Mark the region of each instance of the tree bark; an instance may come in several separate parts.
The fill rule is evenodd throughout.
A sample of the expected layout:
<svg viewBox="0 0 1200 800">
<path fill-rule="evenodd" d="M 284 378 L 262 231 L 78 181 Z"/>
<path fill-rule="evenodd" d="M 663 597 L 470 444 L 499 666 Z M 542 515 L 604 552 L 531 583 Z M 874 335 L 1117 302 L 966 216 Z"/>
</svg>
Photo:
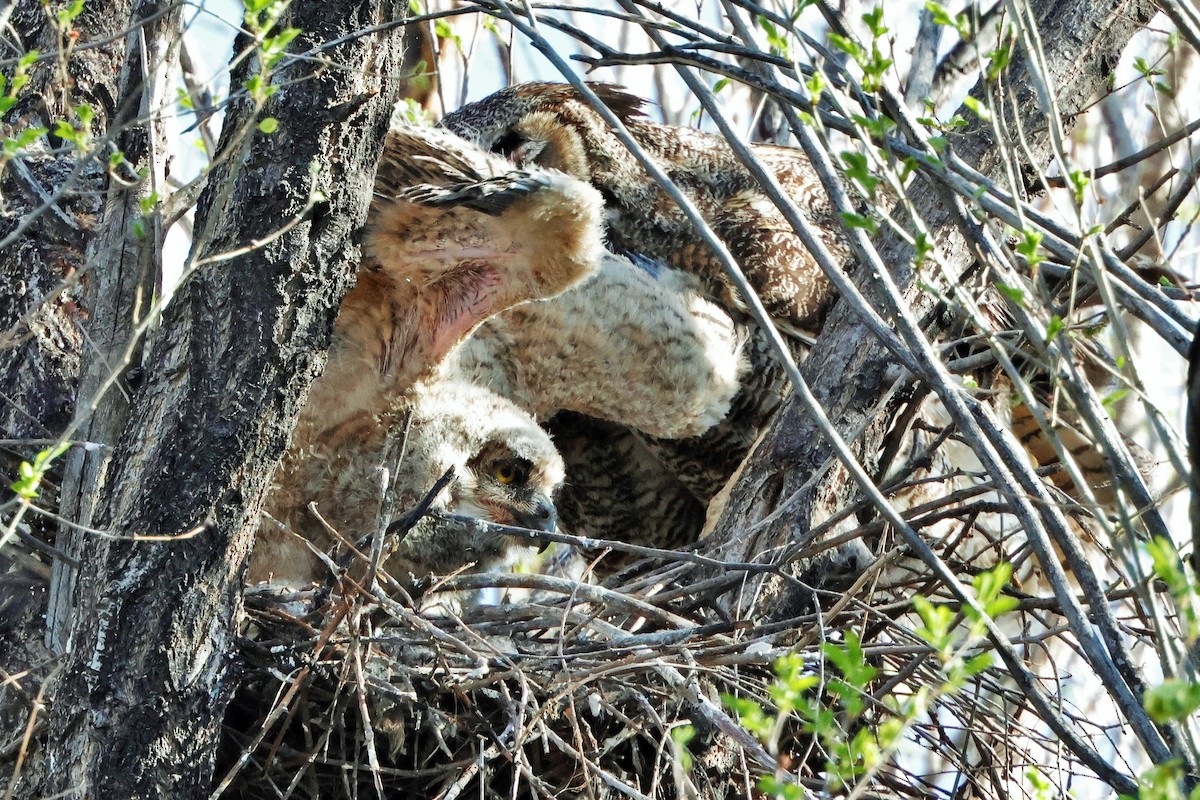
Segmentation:
<svg viewBox="0 0 1200 800">
<path fill-rule="evenodd" d="M 87 311 L 86 355 L 76 394 L 76 416 L 71 437 L 104 446 L 100 448 L 74 448 L 67 463 L 59 505 L 61 516 L 72 522 L 61 529 L 55 543 L 74 560 L 84 557 L 88 537 L 75 525 L 89 527 L 105 487 L 106 468 L 128 417 L 130 387 L 124 375 L 140 361 L 136 353 L 141 338 L 136 331 L 155 297 L 163 250 L 161 214 L 143 214 L 142 203 L 157 204 L 166 191 L 167 142 L 166 121 L 155 110 L 170 106 L 174 98 L 182 7 L 169 7 L 164 13 L 155 2 L 140 2 L 131 12 L 125 35 L 125 56 L 113 95 L 121 100 L 105 131 L 123 157 L 121 182 L 109 180 L 99 226 L 87 247 L 89 274 L 82 305 Z M 77 571 L 68 561 L 55 561 L 50 586 L 46 641 L 56 654 L 66 650 Z M 138 225 L 144 226 L 142 236 L 132 235 Z"/>
<path fill-rule="evenodd" d="M 87 249 L 93 235 L 107 181 L 103 167 L 62 144 L 56 137 L 47 137 L 7 164 L 0 179 L 0 386 L 0 437 L 41 440 L 58 436 L 73 420 L 87 306 L 83 297 L 89 283 Z M 25 0 L 14 7 L 9 22 L 20 35 L 16 44 L 22 53 L 37 50 L 43 57 L 28 69 L 29 82 L 3 121 L 13 133 L 36 127 L 53 129 L 55 120 L 73 120 L 75 107 L 86 103 L 95 113 L 89 133 L 103 135 L 115 110 L 117 76 L 126 57 L 125 31 L 133 4 L 127 0 L 89 4 L 72 26 L 82 42 L 100 42 L 97 46 L 77 50 L 61 72 L 55 54 L 60 46 L 60 33 L 45 5 L 35 0 Z M 40 446 L 34 445 L 16 451 L 17 460 L 30 459 Z"/>
<path fill-rule="evenodd" d="M 406 3 L 366 2 L 357 4 L 296 4 L 280 23 L 303 30 L 290 52 L 313 50 L 313 58 L 281 62 L 274 75 L 280 86 L 262 113 L 279 119 L 279 131 L 270 136 L 253 129 L 255 108 L 244 96 L 229 107 L 217 168 L 211 171 L 197 220 L 197 272 L 181 286 L 147 348 L 145 375 L 108 471 L 109 479 L 94 511 L 94 525 L 121 536 L 182 534 L 200 529 L 199 535 L 170 541 L 88 540 L 70 621 L 71 646 L 64 659 L 45 746 L 21 793 L 118 798 L 207 796 L 223 713 L 237 678 L 232 660 L 244 570 L 262 500 L 311 381 L 319 371 L 339 301 L 351 282 L 359 258 L 354 234 L 366 217 L 376 160 L 401 72 L 403 28 L 358 39 L 353 32 L 403 16 Z M 120 99 L 135 104 L 143 89 L 130 85 L 131 96 Z M 245 126 L 251 131 L 243 142 L 236 133 Z M 321 51 L 324 42 L 348 39 Z M 325 198 L 310 205 L 313 190 Z M 242 70 L 258 69 L 252 57 Z"/>
</svg>

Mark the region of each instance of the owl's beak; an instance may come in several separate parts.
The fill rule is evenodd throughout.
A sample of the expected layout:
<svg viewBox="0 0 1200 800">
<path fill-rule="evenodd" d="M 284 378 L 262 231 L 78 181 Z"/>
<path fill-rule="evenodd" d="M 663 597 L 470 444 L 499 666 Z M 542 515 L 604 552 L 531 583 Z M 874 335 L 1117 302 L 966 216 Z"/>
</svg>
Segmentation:
<svg viewBox="0 0 1200 800">
<path fill-rule="evenodd" d="M 533 498 L 530 509 L 512 509 L 514 522 L 521 527 L 548 532 L 555 532 L 557 523 L 557 511 L 552 501 L 544 495 L 539 494 Z"/>
</svg>

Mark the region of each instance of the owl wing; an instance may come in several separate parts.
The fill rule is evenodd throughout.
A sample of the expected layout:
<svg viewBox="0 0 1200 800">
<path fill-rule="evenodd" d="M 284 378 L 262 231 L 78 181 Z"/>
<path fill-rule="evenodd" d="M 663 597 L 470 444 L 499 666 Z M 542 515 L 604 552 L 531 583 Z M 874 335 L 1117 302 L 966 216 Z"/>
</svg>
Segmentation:
<svg viewBox="0 0 1200 800">
<path fill-rule="evenodd" d="M 352 313 L 346 322 L 363 330 L 348 330 L 350 338 L 377 339 L 382 314 L 389 314 L 387 342 L 379 356 L 389 392 L 399 394 L 422 376 L 435 370 L 459 343 L 486 319 L 522 302 L 552 297 L 593 273 L 603 251 L 600 219 L 601 201 L 595 189 L 564 174 L 539 169 L 521 170 L 442 129 L 406 127 L 389 131 L 381 158 L 365 244 L 368 274 L 346 301 Z"/>
<path fill-rule="evenodd" d="M 282 524 L 261 526 L 250 580 L 272 577 L 294 584 L 314 575 L 314 564 L 305 544 L 287 531 L 292 528 L 323 547 L 328 537 L 306 510 L 310 500 L 319 500 L 332 525 L 353 539 L 377 527 L 380 502 L 377 468 L 388 456 L 392 432 L 403 427 L 407 410 L 413 410 L 414 387 L 443 378 L 447 359 L 481 322 L 519 303 L 553 296 L 595 272 L 602 252 L 599 193 L 583 182 L 541 169 L 521 170 L 444 131 L 403 127 L 387 134 L 364 244 L 365 256 L 357 285 L 346 295 L 337 319 L 324 373 L 314 383 L 267 502 L 268 513 Z M 436 442 L 423 448 L 431 467 L 406 490 L 425 491 L 446 470 L 448 456 Z M 461 393 L 434 411 L 483 429 L 496 409 L 476 414 L 464 407 Z M 505 406 L 513 420 L 508 441 L 525 425 L 538 433 L 551 453 L 553 448 L 531 418 Z M 459 436 L 459 450 L 472 446 L 470 439 Z"/>
</svg>

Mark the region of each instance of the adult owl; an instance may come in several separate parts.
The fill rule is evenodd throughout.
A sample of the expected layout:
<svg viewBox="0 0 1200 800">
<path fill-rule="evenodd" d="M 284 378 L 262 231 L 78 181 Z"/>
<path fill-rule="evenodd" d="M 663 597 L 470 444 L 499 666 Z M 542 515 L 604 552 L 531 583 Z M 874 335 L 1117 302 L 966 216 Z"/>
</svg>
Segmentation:
<svg viewBox="0 0 1200 800">
<path fill-rule="evenodd" d="M 400 126 L 387 136 L 364 242 L 365 259 L 357 282 L 340 307 L 325 372 L 314 384 L 270 495 L 249 578 L 299 584 L 320 575 L 320 564 L 306 542 L 325 550 L 333 543 L 332 529 L 351 542 L 390 525 L 390 515 L 414 507 L 448 469 L 454 478 L 434 500 L 433 509 L 524 527 L 550 529 L 555 522 L 554 496 L 565 475 L 562 458 L 538 421 L 565 409 L 624 423 L 655 437 L 693 437 L 725 417 L 744 370 L 741 330 L 718 307 L 704 299 L 695 278 L 607 252 L 602 245 L 602 198 L 589 185 L 554 169 L 520 168 L 445 131 Z M 416 579 L 473 565 L 485 568 L 502 561 L 508 543 L 487 534 L 470 534 L 426 517 L 398 541 L 389 541 L 386 567 L 395 577 Z M 386 505 L 380 479 L 385 465 L 396 498 Z M 307 508 L 315 500 L 323 520 Z"/>
<path fill-rule="evenodd" d="M 608 246 L 618 252 L 646 254 L 699 280 L 707 296 L 747 329 L 749 371 L 726 419 L 697 438 L 664 438 L 579 415 L 561 415 L 548 425 L 567 463 L 567 486 L 559 502 L 563 518 L 577 528 L 600 536 L 594 525 L 613 523 L 610 487 L 638 485 L 663 471 L 676 477 L 693 499 L 683 503 L 673 496 L 674 509 L 656 514 L 639 507 L 638 515 L 614 521 L 641 541 L 678 546 L 682 528 L 698 532 L 708 503 L 732 475 L 779 404 L 786 389 L 780 369 L 714 257 L 677 206 L 649 176 L 599 114 L 572 86 L 550 83 L 526 83 L 508 87 L 446 116 L 440 125 L 522 167 L 550 167 L 592 184 L 604 199 Z M 591 87 L 602 103 L 619 118 L 637 143 L 690 199 L 739 264 L 778 328 L 792 333 L 817 329 L 833 296 L 832 286 L 792 229 L 721 136 L 651 122 L 642 114 L 643 101 L 618 87 L 594 82 Z M 773 174 L 818 231 L 835 260 L 851 257 L 828 197 L 805 154 L 793 148 L 754 145 L 754 154 Z M 1056 462 L 1047 437 L 1034 425 L 1028 408 L 1015 407 L 1012 425 L 1036 463 L 1049 468 Z M 1094 489 L 1102 490 L 1109 473 L 1102 455 L 1063 426 L 1056 435 L 1070 445 Z M 1064 474 L 1058 480 L 1062 487 L 1075 490 Z"/>
<path fill-rule="evenodd" d="M 609 246 L 617 252 L 648 255 L 701 278 L 710 296 L 731 310 L 744 308 L 712 252 L 703 244 L 677 205 L 651 179 L 601 117 L 571 86 L 553 83 L 525 83 L 508 87 L 445 116 L 441 126 L 520 165 L 558 169 L 596 187 L 604 198 Z M 645 150 L 693 202 L 742 267 L 776 324 L 789 329 L 814 329 L 832 297 L 831 286 L 809 252 L 722 137 L 682 127 L 651 123 L 642 112 L 643 101 L 616 86 L 593 82 L 591 88 Z M 840 257 L 848 251 L 833 209 L 808 159 L 795 148 L 755 145 L 754 152 L 821 232 L 828 249 Z"/>
<path fill-rule="evenodd" d="M 397 131 L 388 136 L 378 175 L 359 281 L 342 302 L 325 371 L 314 383 L 265 507 L 269 516 L 256 543 L 249 579 L 301 584 L 319 574 L 319 564 L 303 540 L 325 550 L 333 541 L 330 528 L 353 542 L 384 525 L 381 468 L 389 467 L 399 509 L 411 508 L 447 469 L 456 476 L 436 502 L 436 508 L 480 514 L 497 522 L 549 525 L 553 517 L 551 496 L 563 477 L 562 463 L 549 439 L 520 408 L 443 368 L 450 353 L 482 320 L 519 302 L 552 296 L 593 273 L 602 249 L 596 230 L 599 200 L 591 189 L 571 179 L 543 172 L 488 171 L 486 162 L 473 164 L 419 136 Z M 485 564 L 495 559 L 499 545 L 460 541 L 445 547 L 423 522 L 397 546 L 386 566 L 399 575 L 421 576 L 462 566 L 474 558 Z M 389 438 L 398 431 L 405 439 L 399 458 L 388 464 Z M 315 499 L 324 522 L 307 509 Z M 552 242 L 552 247 L 528 247 L 530 241 Z M 401 190 L 413 189 L 412 203 Z"/>
</svg>

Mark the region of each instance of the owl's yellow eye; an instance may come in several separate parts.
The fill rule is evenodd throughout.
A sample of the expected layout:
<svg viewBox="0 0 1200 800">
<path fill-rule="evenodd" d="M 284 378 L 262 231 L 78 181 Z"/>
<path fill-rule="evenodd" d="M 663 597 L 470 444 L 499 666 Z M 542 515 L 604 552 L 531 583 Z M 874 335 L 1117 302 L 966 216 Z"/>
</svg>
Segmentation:
<svg viewBox="0 0 1200 800">
<path fill-rule="evenodd" d="M 519 459 L 503 459 L 495 461 L 492 466 L 492 475 L 500 484 L 507 485 L 515 482 L 522 483 L 528 480 L 531 466 L 529 462 Z"/>
</svg>

